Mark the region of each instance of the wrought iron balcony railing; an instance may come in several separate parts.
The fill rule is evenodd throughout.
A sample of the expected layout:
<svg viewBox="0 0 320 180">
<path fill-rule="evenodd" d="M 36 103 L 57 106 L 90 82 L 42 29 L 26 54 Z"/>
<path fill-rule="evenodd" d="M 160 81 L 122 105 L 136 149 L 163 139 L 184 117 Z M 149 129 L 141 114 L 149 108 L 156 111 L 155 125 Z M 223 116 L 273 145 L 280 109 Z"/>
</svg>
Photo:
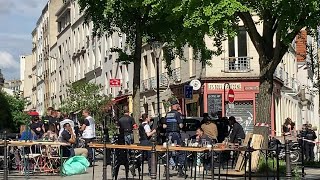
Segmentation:
<svg viewBox="0 0 320 180">
<path fill-rule="evenodd" d="M 229 57 L 227 58 L 223 58 L 225 66 L 224 71 L 225 72 L 248 72 L 252 71 L 251 66 L 251 59 L 254 59 L 251 57 Z"/>
</svg>

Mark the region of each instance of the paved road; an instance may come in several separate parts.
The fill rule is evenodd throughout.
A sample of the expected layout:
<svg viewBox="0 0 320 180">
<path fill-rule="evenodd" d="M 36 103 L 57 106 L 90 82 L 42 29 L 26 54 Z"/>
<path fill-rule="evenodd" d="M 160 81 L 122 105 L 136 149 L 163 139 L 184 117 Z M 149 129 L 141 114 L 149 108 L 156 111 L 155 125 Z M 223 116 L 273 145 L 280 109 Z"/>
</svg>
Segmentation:
<svg viewBox="0 0 320 180">
<path fill-rule="evenodd" d="M 94 180 L 98 180 L 102 179 L 102 162 L 97 162 L 95 167 L 94 170 L 95 171 L 93 174 L 93 168 L 88 168 L 87 172 L 83 174 L 79 175 L 69 176 L 65 177 L 61 177 L 58 175 L 43 175 L 39 174 L 31 175 L 30 174 L 29 179 L 40 180 Z M 320 169 L 314 169 L 308 168 L 305 170 L 306 174 L 306 175 L 305 179 L 310 180 L 316 180 L 320 179 Z M 19 174 L 17 171 L 14 175 L 9 176 L 9 180 L 20 180 L 27 179 L 27 176 Z M 119 173 L 118 180 L 125 180 L 124 167 L 121 167 Z M 228 177 L 227 179 L 229 180 L 243 180 L 246 178 L 242 177 Z M 150 179 L 150 178 L 146 172 L 147 172 L 147 168 L 145 165 L 144 175 L 143 179 Z M 108 167 L 108 180 L 110 179 L 111 180 L 111 170 L 109 165 Z M 179 180 L 184 178 L 178 178 L 177 176 L 172 176 L 170 179 Z M 252 180 L 262 180 L 267 179 L 267 178 L 263 178 L 259 177 L 261 178 L 252 178 Z M 140 179 L 137 177 L 133 178 L 130 172 L 129 178 L 130 180 L 135 179 Z M 197 179 L 203 179 L 202 174 L 198 173 Z M 165 179 L 162 175 L 163 171 L 163 167 L 161 167 L 161 180 Z M 211 176 L 206 176 L 205 179 L 211 179 Z M 191 179 L 190 172 L 191 171 L 188 172 L 189 178 L 186 179 Z M 170 172 L 174 175 L 177 173 L 175 171 Z M 1 180 L 3 176 L 1 172 L 0 177 Z M 225 177 L 221 177 L 222 180 L 226 179 L 226 178 Z M 214 178 L 218 180 L 218 176 Z M 271 179 L 275 179 L 273 178 L 268 178 L 270 180 Z M 294 178 L 297 179 L 303 179 L 301 178 Z M 286 179 L 284 178 L 279 178 L 282 179 Z M 158 180 L 158 175 L 157 178 Z"/>
</svg>

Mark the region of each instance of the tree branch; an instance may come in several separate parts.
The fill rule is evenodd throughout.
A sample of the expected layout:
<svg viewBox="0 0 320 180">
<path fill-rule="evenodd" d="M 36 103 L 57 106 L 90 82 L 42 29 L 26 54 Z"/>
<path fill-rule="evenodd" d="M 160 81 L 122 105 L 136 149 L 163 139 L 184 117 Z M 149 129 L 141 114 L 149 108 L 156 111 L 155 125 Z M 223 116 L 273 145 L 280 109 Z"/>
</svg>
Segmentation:
<svg viewBox="0 0 320 180">
<path fill-rule="evenodd" d="M 263 40 L 261 36 L 258 32 L 256 28 L 255 24 L 250 13 L 248 12 L 241 12 L 237 13 L 239 17 L 240 17 L 243 22 L 250 37 L 257 51 L 260 56 L 264 55 Z"/>
</svg>

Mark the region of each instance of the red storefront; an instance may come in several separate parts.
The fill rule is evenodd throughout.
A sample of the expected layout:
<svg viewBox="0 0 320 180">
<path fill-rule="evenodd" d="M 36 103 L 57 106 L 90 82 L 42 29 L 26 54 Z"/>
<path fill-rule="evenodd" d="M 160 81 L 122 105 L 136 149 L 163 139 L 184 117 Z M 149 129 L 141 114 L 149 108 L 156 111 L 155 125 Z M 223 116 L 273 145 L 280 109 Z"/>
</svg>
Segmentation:
<svg viewBox="0 0 320 180">
<path fill-rule="evenodd" d="M 246 132 L 252 132 L 255 122 L 257 102 L 257 95 L 259 92 L 259 82 L 256 78 L 251 80 L 243 81 L 231 81 L 233 80 L 225 81 L 205 81 L 203 85 L 204 86 L 203 97 L 203 105 L 204 111 L 212 115 L 215 114 L 222 114 L 222 116 L 235 116 L 237 121 L 241 124 Z M 227 101 L 228 88 L 229 90 L 228 83 L 234 91 L 235 97 L 235 101 L 233 107 L 223 103 Z M 271 117 L 271 129 L 274 129 L 274 118 L 274 106 L 273 108 L 274 101 L 272 102 Z M 278 92 L 279 85 L 275 82 L 275 91 L 273 92 Z M 224 95 L 224 87 L 226 87 L 225 94 L 225 98 Z"/>
</svg>

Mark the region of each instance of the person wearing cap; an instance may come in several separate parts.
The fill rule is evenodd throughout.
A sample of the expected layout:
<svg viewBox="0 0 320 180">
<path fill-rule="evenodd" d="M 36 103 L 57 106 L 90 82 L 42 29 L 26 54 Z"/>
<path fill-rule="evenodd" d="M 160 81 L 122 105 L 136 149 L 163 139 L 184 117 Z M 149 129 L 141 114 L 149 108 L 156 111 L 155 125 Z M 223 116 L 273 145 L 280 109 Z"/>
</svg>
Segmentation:
<svg viewBox="0 0 320 180">
<path fill-rule="evenodd" d="M 162 127 L 166 129 L 166 136 L 168 140 L 170 136 L 172 142 L 177 142 L 177 145 L 182 145 L 181 135 L 180 133 L 180 129 L 183 128 L 183 121 L 181 117 L 181 113 L 179 112 L 180 108 L 179 101 L 176 99 L 172 99 L 170 100 L 171 106 L 171 111 L 169 111 L 166 115 L 166 120 Z M 181 177 L 185 177 L 185 175 L 183 169 L 184 162 L 185 160 L 185 156 L 184 152 L 178 151 L 178 156 L 177 154 L 178 162 L 178 176 Z"/>
</svg>

